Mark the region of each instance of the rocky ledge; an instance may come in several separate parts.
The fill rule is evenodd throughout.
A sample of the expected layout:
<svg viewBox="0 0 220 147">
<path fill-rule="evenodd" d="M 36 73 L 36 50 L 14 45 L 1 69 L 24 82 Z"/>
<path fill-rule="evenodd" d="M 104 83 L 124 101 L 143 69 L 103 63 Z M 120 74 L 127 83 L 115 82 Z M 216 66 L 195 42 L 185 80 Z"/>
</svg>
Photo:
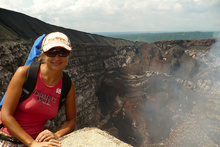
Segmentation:
<svg viewBox="0 0 220 147">
<path fill-rule="evenodd" d="M 131 145 L 127 144 L 108 134 L 108 133 L 97 128 L 85 128 L 78 130 L 71 133 L 65 136 L 60 139 L 61 145 L 63 147 L 101 147 L 131 147 Z"/>
</svg>

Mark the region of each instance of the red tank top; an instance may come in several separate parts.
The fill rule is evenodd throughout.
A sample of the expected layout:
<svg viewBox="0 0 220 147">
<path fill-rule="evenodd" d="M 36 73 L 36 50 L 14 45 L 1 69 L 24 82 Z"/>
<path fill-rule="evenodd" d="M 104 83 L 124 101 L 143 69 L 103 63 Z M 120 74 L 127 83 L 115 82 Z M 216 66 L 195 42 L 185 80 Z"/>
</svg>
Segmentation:
<svg viewBox="0 0 220 147">
<path fill-rule="evenodd" d="M 43 131 L 46 121 L 55 117 L 57 113 L 59 105 L 59 101 L 61 92 L 62 84 L 62 79 L 54 86 L 47 86 L 44 82 L 42 78 L 40 70 L 39 71 L 38 76 L 35 88 L 30 96 L 25 100 L 22 103 L 18 104 L 18 106 L 14 115 L 15 118 L 23 129 L 31 136 L 34 138 L 36 138 L 38 134 L 42 131 Z M 10 132 L 5 126 L 1 130 L 13 136 Z"/>
</svg>

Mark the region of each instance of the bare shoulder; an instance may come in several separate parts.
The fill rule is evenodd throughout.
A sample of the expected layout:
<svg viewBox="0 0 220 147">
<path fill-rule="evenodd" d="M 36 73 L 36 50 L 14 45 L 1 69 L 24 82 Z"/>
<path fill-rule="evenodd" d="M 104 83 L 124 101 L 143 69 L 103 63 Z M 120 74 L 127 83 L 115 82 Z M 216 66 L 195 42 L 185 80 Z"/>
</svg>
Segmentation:
<svg viewBox="0 0 220 147">
<path fill-rule="evenodd" d="M 8 86 L 6 98 L 7 100 L 7 97 L 13 97 L 13 99 L 17 99 L 15 98 L 19 99 L 22 92 L 22 87 L 26 79 L 27 73 L 29 66 L 22 66 L 18 68 L 14 74 Z M 15 95 L 19 95 L 18 97 Z"/>
<path fill-rule="evenodd" d="M 71 81 L 71 88 L 69 94 L 71 91 L 74 96 L 75 98 L 75 86 L 72 80 Z"/>
<path fill-rule="evenodd" d="M 71 87 L 67 96 L 67 99 L 73 99 L 71 98 L 75 99 L 75 87 L 73 81 L 71 79 Z"/>
<path fill-rule="evenodd" d="M 27 74 L 29 67 L 30 66 L 20 66 L 16 71 L 13 77 L 14 78 L 19 79 L 17 80 L 22 80 L 22 81 L 26 79 Z"/>
<path fill-rule="evenodd" d="M 20 66 L 16 71 L 16 73 L 23 75 L 26 75 L 29 68 L 29 66 Z"/>
</svg>

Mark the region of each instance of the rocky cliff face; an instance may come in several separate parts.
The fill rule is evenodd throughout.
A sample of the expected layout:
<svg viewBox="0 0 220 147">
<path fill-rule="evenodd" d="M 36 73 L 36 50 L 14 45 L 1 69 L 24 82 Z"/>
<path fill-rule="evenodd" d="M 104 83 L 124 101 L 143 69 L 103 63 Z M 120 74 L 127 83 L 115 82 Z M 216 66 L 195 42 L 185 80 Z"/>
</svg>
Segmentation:
<svg viewBox="0 0 220 147">
<path fill-rule="evenodd" d="M 69 30 L 52 26 L 30 19 L 29 21 L 32 27 L 32 20 L 40 23 L 52 31 L 57 30 L 67 32 L 71 39 L 73 50 L 66 70 L 71 77 L 75 84 L 77 100 L 77 130 L 86 127 L 97 127 L 107 131 L 112 135 L 134 146 L 145 146 L 149 145 L 156 146 L 204 146 L 208 145 L 215 146 L 220 145 L 219 141 L 220 137 L 219 125 L 220 117 L 219 113 L 220 109 L 218 105 L 220 101 L 219 84 L 219 72 L 218 51 L 219 45 L 216 39 L 193 40 L 158 41 L 151 44 L 136 42 L 132 42 L 120 39 L 111 38 Z M 29 34 L 20 28 L 21 31 L 16 33 L 17 38 L 9 37 L 1 37 L 0 52 L 0 94 L 1 98 L 6 89 L 9 81 L 17 67 L 23 64 L 34 41 L 29 38 L 35 35 L 22 38 L 20 34 Z M 55 118 L 55 121 L 48 122 L 48 126 L 51 125 L 53 130 L 58 129 L 54 126 L 60 126 L 65 120 L 64 112 L 60 112 L 59 118 Z M 4 28 L 8 31 L 15 33 L 8 28 L 12 23 L 0 17 Z M 34 32 L 45 31 L 41 27 L 36 27 L 40 30 Z M 25 15 L 22 19 L 27 19 Z"/>
<path fill-rule="evenodd" d="M 218 94 L 219 96 L 218 87 L 219 83 L 218 74 L 218 69 L 211 66 L 218 57 L 214 53 L 218 46 L 214 39 L 206 40 L 189 40 L 167 41 L 159 41 L 152 44 L 142 44 L 136 47 L 133 58 L 130 55 L 131 62 L 125 66 L 116 69 L 112 69 L 104 75 L 96 94 L 98 98 L 102 116 L 102 120 L 98 127 L 107 130 L 124 141 L 136 146 L 158 145 L 159 146 L 191 146 L 196 144 L 200 146 L 205 145 L 219 145 L 219 141 L 220 133 L 217 128 L 219 127 L 219 109 L 218 105 L 219 101 Z"/>
</svg>

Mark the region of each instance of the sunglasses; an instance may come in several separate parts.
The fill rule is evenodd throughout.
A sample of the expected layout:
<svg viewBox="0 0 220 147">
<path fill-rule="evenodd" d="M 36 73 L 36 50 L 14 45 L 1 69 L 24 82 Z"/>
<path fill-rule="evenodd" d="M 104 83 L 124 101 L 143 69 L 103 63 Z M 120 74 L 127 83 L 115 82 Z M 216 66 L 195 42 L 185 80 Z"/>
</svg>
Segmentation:
<svg viewBox="0 0 220 147">
<path fill-rule="evenodd" d="M 67 57 L 70 53 L 71 52 L 67 50 L 63 48 L 61 49 L 51 49 L 43 53 L 47 56 L 50 57 L 55 57 L 57 54 L 61 57 Z"/>
</svg>

